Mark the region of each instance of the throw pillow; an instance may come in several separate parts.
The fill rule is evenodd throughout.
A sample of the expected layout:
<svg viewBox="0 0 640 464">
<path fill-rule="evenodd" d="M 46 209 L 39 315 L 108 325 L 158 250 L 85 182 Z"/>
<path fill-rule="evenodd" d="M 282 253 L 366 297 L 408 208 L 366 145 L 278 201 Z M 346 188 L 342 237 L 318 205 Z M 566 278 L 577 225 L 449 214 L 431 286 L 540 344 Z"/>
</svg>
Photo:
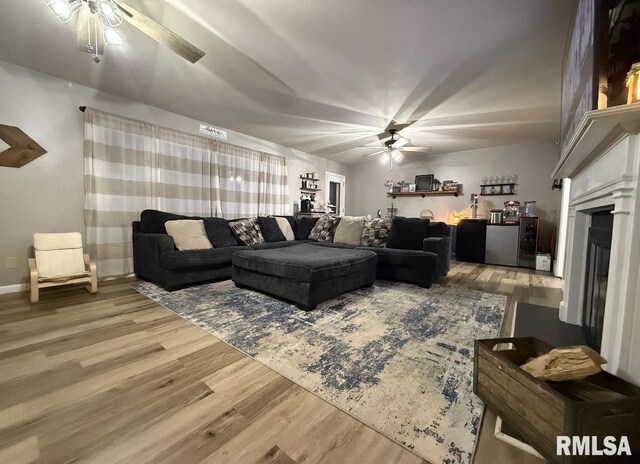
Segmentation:
<svg viewBox="0 0 640 464">
<path fill-rule="evenodd" d="M 296 220 L 294 216 L 288 215 L 271 215 L 274 217 L 278 218 L 282 218 L 286 219 L 289 223 L 290 227 L 291 227 L 292 231 L 295 231 L 295 226 Z"/>
<path fill-rule="evenodd" d="M 333 242 L 354 245 L 359 245 L 363 228 L 367 218 L 363 217 L 343 216 L 340 220 L 335 231 Z"/>
<path fill-rule="evenodd" d="M 206 234 L 204 226 L 203 220 L 171 220 L 164 223 L 168 234 L 173 238 L 176 248 L 181 251 L 186 250 L 213 249 L 213 247 Z"/>
<path fill-rule="evenodd" d="M 296 218 L 295 236 L 295 240 L 307 240 L 311 231 L 317 222 L 319 218 L 311 217 L 302 217 L 297 219 Z"/>
<path fill-rule="evenodd" d="M 423 250 L 423 242 L 424 238 L 428 237 L 429 229 L 429 219 L 415 218 L 395 217 L 392 222 L 391 230 L 387 244 L 388 248 L 419 250 Z"/>
<path fill-rule="evenodd" d="M 360 244 L 363 246 L 374 247 L 385 247 L 389 236 L 389 232 L 391 228 L 391 221 L 386 218 L 375 218 L 366 221 L 363 227 Z"/>
<path fill-rule="evenodd" d="M 277 242 L 286 241 L 286 239 L 280 228 L 276 218 L 272 217 L 258 217 L 258 223 L 263 237 L 266 242 Z"/>
<path fill-rule="evenodd" d="M 264 238 L 262 234 L 256 218 L 249 218 L 230 222 L 229 225 L 234 235 L 239 242 L 244 245 L 252 245 L 264 243 Z"/>
<path fill-rule="evenodd" d="M 215 217 L 211 217 L 207 218 L 203 218 L 205 230 L 208 238 L 215 248 L 221 248 L 233 246 L 237 246 L 238 243 L 231 230 L 227 219 Z"/>
<path fill-rule="evenodd" d="M 309 234 L 309 239 L 314 240 L 321 242 L 332 242 L 334 237 L 335 231 L 340 221 L 340 217 L 336 217 L 327 215 L 323 215 L 318 220 Z"/>
<path fill-rule="evenodd" d="M 145 233 L 166 234 L 165 222 L 170 220 L 191 219 L 185 216 L 156 210 L 149 209 L 142 211 L 140 217 L 140 232 Z"/>
<path fill-rule="evenodd" d="M 283 235 L 287 241 L 291 241 L 295 239 L 295 235 L 291 226 L 291 222 L 285 217 L 274 217 Z"/>
</svg>

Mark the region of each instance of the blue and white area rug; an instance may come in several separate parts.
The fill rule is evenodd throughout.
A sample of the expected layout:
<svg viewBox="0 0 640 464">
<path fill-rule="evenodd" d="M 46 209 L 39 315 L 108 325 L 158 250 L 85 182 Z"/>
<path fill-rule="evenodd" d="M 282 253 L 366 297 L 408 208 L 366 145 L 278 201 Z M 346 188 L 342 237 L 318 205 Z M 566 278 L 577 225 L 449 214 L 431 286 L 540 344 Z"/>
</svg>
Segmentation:
<svg viewBox="0 0 640 464">
<path fill-rule="evenodd" d="M 470 463 L 482 411 L 482 402 L 472 393 L 473 339 L 498 337 L 506 306 L 506 297 L 458 287 L 434 285 L 430 290 L 411 285 L 377 280 L 373 287 L 360 289 L 323 303 L 309 313 L 281 301 L 253 291 L 237 289 L 231 280 L 188 288 L 170 293 L 150 283 L 138 282 L 133 285 L 138 291 L 312 392 L 410 449 L 432 463 Z"/>
</svg>

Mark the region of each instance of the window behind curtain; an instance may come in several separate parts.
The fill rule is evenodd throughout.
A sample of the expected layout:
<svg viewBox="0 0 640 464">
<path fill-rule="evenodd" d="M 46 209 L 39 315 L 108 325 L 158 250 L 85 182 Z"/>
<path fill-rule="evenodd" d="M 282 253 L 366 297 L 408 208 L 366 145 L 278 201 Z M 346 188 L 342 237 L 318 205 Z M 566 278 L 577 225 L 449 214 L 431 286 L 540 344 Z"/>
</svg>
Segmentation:
<svg viewBox="0 0 640 464">
<path fill-rule="evenodd" d="M 85 203 L 85 219 L 87 248 L 97 261 L 99 276 L 126 275 L 132 272 L 131 222 L 138 219 L 141 211 L 149 208 L 193 216 L 214 216 L 233 218 L 272 214 L 287 214 L 289 210 L 286 160 L 282 157 L 243 148 L 230 144 L 86 108 L 84 129 Z"/>
</svg>

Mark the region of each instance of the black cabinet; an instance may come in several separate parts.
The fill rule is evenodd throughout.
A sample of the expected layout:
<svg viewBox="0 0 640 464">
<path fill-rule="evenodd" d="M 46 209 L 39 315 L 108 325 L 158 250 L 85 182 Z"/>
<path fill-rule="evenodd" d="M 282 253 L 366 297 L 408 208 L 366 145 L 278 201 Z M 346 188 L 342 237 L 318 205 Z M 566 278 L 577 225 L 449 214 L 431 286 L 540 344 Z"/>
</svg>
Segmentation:
<svg viewBox="0 0 640 464">
<path fill-rule="evenodd" d="M 486 232 L 487 220 L 471 219 L 462 219 L 457 226 L 456 243 L 456 260 L 461 261 L 480 263 L 484 263 L 485 257 Z"/>
</svg>

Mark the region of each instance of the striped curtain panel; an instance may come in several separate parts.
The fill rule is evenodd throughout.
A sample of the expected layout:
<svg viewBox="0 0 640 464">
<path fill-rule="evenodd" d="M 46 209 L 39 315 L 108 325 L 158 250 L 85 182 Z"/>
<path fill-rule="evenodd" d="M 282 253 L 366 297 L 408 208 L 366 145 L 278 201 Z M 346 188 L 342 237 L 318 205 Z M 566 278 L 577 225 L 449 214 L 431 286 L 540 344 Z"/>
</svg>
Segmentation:
<svg viewBox="0 0 640 464">
<path fill-rule="evenodd" d="M 258 214 L 262 216 L 271 215 L 283 215 L 290 214 L 289 203 L 288 175 L 287 171 L 286 160 L 284 157 L 279 157 L 261 153 L 260 156 L 260 165 L 258 178 Z"/>
<path fill-rule="evenodd" d="M 216 215 L 230 219 L 249 217 L 256 217 L 259 211 L 258 198 L 260 159 L 259 152 L 224 143 L 219 143 L 215 154 L 215 158 L 219 176 L 219 186 L 220 210 L 216 211 Z"/>
<path fill-rule="evenodd" d="M 85 112 L 84 135 L 85 209 L 87 251 L 97 260 L 99 276 L 116 276 L 129 274 L 133 271 L 131 233 L 131 223 L 138 219 L 141 211 L 149 208 L 193 216 L 215 216 L 229 218 L 289 213 L 286 160 L 281 157 L 239 147 L 230 144 L 87 108 Z"/>
</svg>

